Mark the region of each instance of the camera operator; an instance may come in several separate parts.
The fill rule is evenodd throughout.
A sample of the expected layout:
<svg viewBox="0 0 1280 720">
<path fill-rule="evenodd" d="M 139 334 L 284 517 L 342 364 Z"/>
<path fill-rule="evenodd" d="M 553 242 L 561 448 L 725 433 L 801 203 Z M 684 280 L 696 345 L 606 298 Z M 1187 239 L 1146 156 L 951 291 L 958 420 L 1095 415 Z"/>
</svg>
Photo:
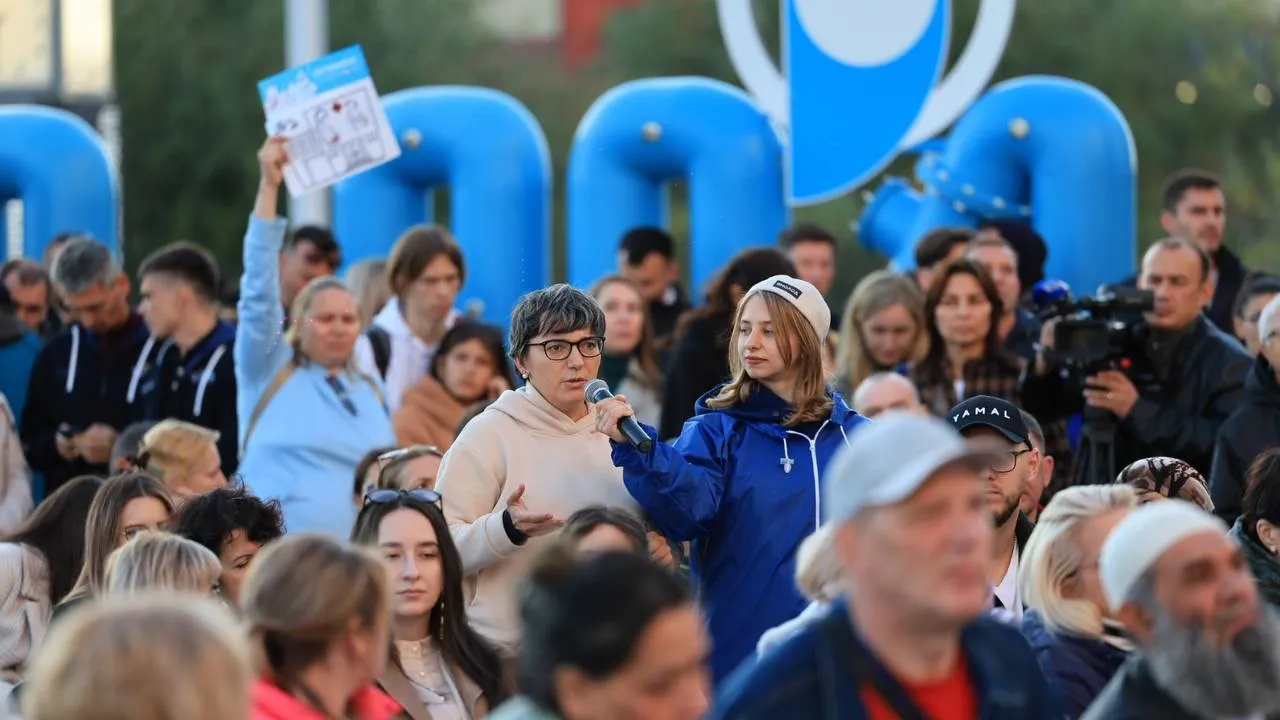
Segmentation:
<svg viewBox="0 0 1280 720">
<path fill-rule="evenodd" d="M 1143 258 L 1138 287 L 1154 294 L 1154 308 L 1144 313 L 1145 327 L 1139 327 L 1132 355 L 1118 362 L 1113 369 L 1103 369 L 1083 378 L 1086 420 L 1078 466 L 1090 466 L 1083 440 L 1090 427 L 1090 414 L 1099 419 L 1092 422 L 1114 427 L 1114 457 L 1107 458 L 1112 478 L 1077 476 L 1077 482 L 1111 482 L 1116 469 L 1142 457 L 1164 455 L 1180 458 L 1205 473 L 1209 470 L 1217 431 L 1228 416 L 1242 403 L 1244 378 L 1250 366 L 1250 359 L 1239 343 L 1216 328 L 1202 313 L 1214 294 L 1211 259 L 1201 247 L 1186 239 L 1172 238 L 1156 242 Z M 1082 402 L 1051 357 L 1057 320 L 1046 322 L 1036 363 L 1023 377 L 1024 408 L 1043 418 L 1061 417 L 1080 410 Z M 1149 371 L 1137 385 L 1133 379 L 1139 366 Z"/>
</svg>

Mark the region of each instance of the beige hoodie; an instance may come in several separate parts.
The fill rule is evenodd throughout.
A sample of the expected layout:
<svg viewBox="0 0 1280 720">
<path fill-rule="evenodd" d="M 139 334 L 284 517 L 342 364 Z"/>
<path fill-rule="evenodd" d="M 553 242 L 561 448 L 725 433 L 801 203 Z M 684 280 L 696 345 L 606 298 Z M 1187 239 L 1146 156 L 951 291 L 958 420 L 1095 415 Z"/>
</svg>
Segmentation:
<svg viewBox="0 0 1280 720">
<path fill-rule="evenodd" d="M 578 509 L 597 504 L 640 512 L 623 484 L 621 469 L 613 467 L 609 439 L 594 432 L 594 416 L 590 413 L 576 424 L 554 407 L 529 384 L 517 390 L 504 392 L 495 403 L 468 424 L 442 460 L 437 487 L 443 498 L 444 511 L 462 560 L 464 574 L 477 584 L 467 612 L 472 626 L 507 655 L 514 655 L 520 643 L 517 586 L 532 556 L 558 533 L 532 538 L 522 547 L 510 542 L 501 519 L 509 497 L 522 483 L 525 487 L 523 502 L 532 513 L 550 513 L 562 521 Z"/>
</svg>

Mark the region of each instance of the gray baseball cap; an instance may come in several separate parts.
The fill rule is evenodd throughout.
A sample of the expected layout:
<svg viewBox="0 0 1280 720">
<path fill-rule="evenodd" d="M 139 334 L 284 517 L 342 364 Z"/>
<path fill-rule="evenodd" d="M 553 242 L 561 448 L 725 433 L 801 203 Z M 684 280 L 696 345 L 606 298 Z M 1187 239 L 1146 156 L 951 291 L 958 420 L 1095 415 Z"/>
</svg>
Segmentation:
<svg viewBox="0 0 1280 720">
<path fill-rule="evenodd" d="M 970 463 L 978 467 L 994 462 L 1000 449 L 988 443 L 965 440 L 948 422 L 938 418 L 900 411 L 893 411 L 880 416 L 851 434 L 849 443 L 836 454 L 826 469 L 822 500 L 824 520 L 838 522 L 854 517 L 865 509 L 895 505 L 907 499 L 941 468 L 956 463 Z"/>
</svg>

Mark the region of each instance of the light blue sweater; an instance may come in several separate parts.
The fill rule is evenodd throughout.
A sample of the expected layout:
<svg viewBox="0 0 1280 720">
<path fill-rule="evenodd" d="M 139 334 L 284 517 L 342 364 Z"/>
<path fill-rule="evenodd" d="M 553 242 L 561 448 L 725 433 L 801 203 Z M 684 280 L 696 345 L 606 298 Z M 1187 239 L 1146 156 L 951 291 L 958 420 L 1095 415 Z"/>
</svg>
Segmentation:
<svg viewBox="0 0 1280 720">
<path fill-rule="evenodd" d="M 238 307 L 239 319 L 234 350 L 238 388 L 237 404 L 242 458 L 239 470 L 249 488 L 262 499 L 279 499 L 289 533 L 320 532 L 347 540 L 357 512 L 353 504 L 355 468 L 365 453 L 379 446 L 395 446 L 395 437 L 387 410 L 371 382 L 377 380 L 347 372 L 339 377 L 358 413 L 354 416 L 344 408 L 337 393 L 326 380 L 327 370 L 307 364 L 297 368 L 266 406 L 246 447 L 244 441 L 250 418 L 258 399 L 294 355 L 284 336 L 284 316 L 280 290 L 278 258 L 287 228 L 285 219 L 268 222 L 251 215 L 244 243 L 244 270 Z"/>
</svg>

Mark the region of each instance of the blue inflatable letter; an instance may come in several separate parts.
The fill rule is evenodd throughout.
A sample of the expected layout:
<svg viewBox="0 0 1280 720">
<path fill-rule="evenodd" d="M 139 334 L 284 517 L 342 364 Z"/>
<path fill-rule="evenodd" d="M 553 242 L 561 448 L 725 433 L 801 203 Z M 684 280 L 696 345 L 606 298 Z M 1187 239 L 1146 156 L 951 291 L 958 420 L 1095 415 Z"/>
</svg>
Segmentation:
<svg viewBox="0 0 1280 720">
<path fill-rule="evenodd" d="M 449 186 L 452 212 L 450 227 L 467 254 L 467 280 L 460 301 L 465 306 L 481 301 L 485 319 L 503 324 L 521 294 L 544 286 L 549 280 L 550 201 L 551 175 L 549 153 L 544 133 L 528 109 L 509 95 L 483 88 L 442 86 L 404 90 L 384 97 L 383 105 L 404 152 L 398 159 L 341 182 L 334 192 L 334 228 L 347 262 L 386 255 L 400 234 L 413 225 L 431 221 L 430 190 L 441 185 Z"/>
<path fill-rule="evenodd" d="M 1037 76 L 1013 79 L 996 86 L 967 112 L 940 149 L 924 152 L 915 172 L 927 191 L 922 196 L 901 180 L 891 179 L 882 186 L 864 212 L 859 227 L 860 241 L 869 248 L 889 256 L 900 270 L 913 267 L 915 242 L 928 231 L 945 226 L 976 226 L 982 219 L 1019 217 L 1029 219 L 1048 244 L 1047 276 L 1068 281 L 1077 295 L 1093 293 L 1101 284 L 1117 281 L 1134 273 L 1136 252 L 1136 154 L 1130 129 L 1121 111 L 1097 89 L 1070 79 Z"/>
<path fill-rule="evenodd" d="M 627 231 L 638 226 L 666 226 L 667 214 L 666 182 L 686 177 L 689 184 L 691 227 L 691 273 L 694 287 L 699 287 L 736 252 L 747 245 L 772 244 L 789 219 L 784 199 L 782 149 L 777 135 L 768 119 L 742 90 L 725 83 L 701 77 L 636 80 L 612 89 L 595 102 L 578 127 L 568 169 L 568 261 L 570 282 L 582 288 L 615 269 L 618 243 Z"/>
<path fill-rule="evenodd" d="M 23 204 L 23 229 L 24 255 L 39 259 L 50 240 L 60 232 L 88 233 L 109 247 L 116 248 L 119 228 L 119 195 L 118 182 L 110 155 L 95 130 L 81 118 L 65 110 L 36 106 L 13 105 L 0 108 L 0 201 L 21 200 Z"/>
</svg>

